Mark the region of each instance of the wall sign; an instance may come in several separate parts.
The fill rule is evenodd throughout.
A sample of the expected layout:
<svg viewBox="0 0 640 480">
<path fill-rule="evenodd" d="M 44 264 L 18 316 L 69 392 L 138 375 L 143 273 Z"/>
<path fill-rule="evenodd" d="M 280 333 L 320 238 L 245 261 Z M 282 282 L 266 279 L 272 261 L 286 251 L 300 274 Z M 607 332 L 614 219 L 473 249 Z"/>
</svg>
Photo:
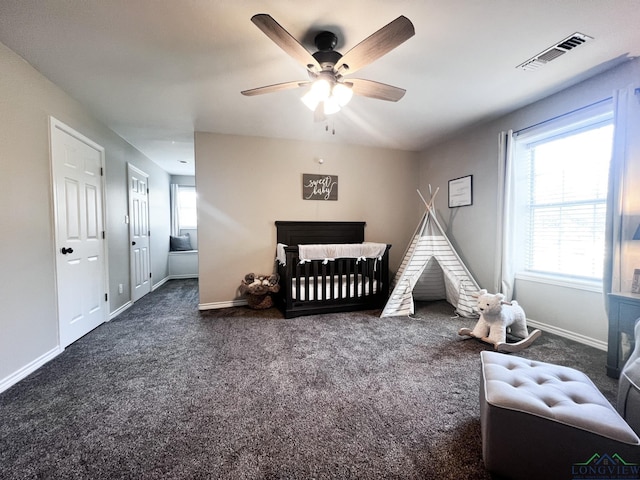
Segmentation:
<svg viewBox="0 0 640 480">
<path fill-rule="evenodd" d="M 303 178 L 302 187 L 304 200 L 338 200 L 338 177 L 334 175 L 303 174 Z"/>
</svg>

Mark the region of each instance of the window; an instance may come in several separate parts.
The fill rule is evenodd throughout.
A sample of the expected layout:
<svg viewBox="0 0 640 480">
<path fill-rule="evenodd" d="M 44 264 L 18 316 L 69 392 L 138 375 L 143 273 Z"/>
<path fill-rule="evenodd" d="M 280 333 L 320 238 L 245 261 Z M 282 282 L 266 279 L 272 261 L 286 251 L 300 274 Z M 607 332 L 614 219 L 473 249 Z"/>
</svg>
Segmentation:
<svg viewBox="0 0 640 480">
<path fill-rule="evenodd" d="M 182 229 L 197 229 L 196 188 L 193 186 L 174 185 L 171 186 L 172 216 L 172 234 L 178 235 Z"/>
<path fill-rule="evenodd" d="M 599 104 L 550 121 L 514 135 L 514 187 L 515 253 L 518 273 L 562 277 L 566 280 L 598 281 L 602 279 L 605 247 L 605 222 L 609 167 L 613 138 L 612 108 L 609 101 Z"/>
<path fill-rule="evenodd" d="M 186 228 L 197 228 L 196 197 L 196 192 L 195 187 L 185 186 L 179 186 L 178 193 L 179 225 L 181 229 Z"/>
</svg>

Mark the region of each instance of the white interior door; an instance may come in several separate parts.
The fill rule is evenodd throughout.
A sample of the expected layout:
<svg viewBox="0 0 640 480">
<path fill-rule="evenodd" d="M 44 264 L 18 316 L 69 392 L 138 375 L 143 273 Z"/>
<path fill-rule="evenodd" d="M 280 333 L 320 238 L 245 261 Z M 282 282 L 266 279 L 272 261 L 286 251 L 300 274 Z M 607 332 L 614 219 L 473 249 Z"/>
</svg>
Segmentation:
<svg viewBox="0 0 640 480">
<path fill-rule="evenodd" d="M 103 182 L 102 178 L 104 155 L 104 149 L 90 140 L 52 118 L 50 123 L 51 133 L 51 155 L 54 189 L 56 265 L 60 346 L 64 348 L 105 321 L 107 317 L 107 299 L 103 196 Z"/>
<path fill-rule="evenodd" d="M 130 249 L 132 298 L 134 302 L 151 291 L 150 253 L 149 248 L 149 238 L 150 230 L 149 223 L 148 182 L 148 175 L 132 165 L 128 164 L 129 204 Z"/>
</svg>

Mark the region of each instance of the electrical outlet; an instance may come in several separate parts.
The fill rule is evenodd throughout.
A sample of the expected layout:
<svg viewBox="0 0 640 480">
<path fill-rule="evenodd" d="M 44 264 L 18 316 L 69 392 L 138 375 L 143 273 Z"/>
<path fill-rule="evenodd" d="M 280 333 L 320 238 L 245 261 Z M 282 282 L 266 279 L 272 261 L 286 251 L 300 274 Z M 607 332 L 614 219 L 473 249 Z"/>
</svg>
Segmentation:
<svg viewBox="0 0 640 480">
<path fill-rule="evenodd" d="M 119 284 L 118 289 L 118 293 L 121 294 L 123 293 L 123 284 Z"/>
</svg>

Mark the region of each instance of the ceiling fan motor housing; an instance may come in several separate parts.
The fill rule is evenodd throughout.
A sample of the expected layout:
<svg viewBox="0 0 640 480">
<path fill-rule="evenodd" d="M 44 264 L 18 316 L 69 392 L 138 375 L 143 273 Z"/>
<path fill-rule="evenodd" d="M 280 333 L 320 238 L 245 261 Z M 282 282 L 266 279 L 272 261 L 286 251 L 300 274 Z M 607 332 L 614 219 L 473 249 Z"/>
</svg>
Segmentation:
<svg viewBox="0 0 640 480">
<path fill-rule="evenodd" d="M 337 36 L 333 32 L 327 31 L 322 31 L 315 36 L 314 43 L 316 47 L 319 51 L 327 51 L 332 50 L 336 47 L 337 43 Z"/>
<path fill-rule="evenodd" d="M 318 51 L 312 55 L 319 63 L 323 70 L 329 70 L 343 57 L 340 53 L 334 50 L 338 40 L 336 35 L 332 32 L 326 31 L 322 31 L 316 35 L 314 41 L 315 45 Z"/>
</svg>

